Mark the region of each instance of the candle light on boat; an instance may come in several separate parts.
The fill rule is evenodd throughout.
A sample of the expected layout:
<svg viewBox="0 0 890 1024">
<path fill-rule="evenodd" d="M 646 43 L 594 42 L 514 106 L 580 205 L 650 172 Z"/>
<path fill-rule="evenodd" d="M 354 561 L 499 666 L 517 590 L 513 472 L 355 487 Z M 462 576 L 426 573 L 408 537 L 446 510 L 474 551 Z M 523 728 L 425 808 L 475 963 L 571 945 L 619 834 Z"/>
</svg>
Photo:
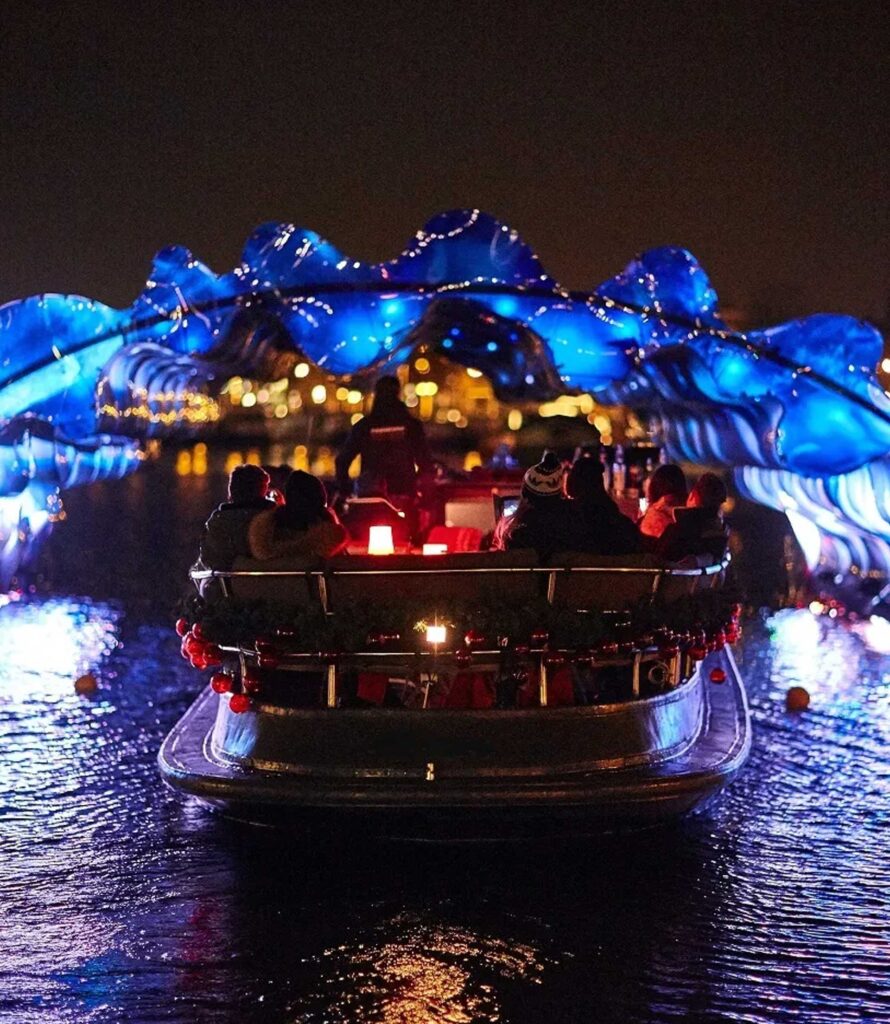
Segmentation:
<svg viewBox="0 0 890 1024">
<path fill-rule="evenodd" d="M 389 555 L 394 553 L 394 548 L 392 530 L 391 526 L 383 525 L 370 526 L 369 533 L 368 554 L 373 555 Z"/>
</svg>

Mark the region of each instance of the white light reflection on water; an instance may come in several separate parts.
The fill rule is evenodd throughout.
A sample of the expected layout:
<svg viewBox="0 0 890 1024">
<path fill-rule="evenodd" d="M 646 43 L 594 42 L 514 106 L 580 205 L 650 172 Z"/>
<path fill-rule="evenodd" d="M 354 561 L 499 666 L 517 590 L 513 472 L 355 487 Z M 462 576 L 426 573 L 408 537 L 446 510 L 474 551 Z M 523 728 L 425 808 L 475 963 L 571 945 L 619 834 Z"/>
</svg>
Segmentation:
<svg viewBox="0 0 890 1024">
<path fill-rule="evenodd" d="M 9 973 L 4 986 L 10 999 L 28 993 L 30 977 L 43 977 L 39 992 L 28 995 L 35 1014 L 45 1013 L 43 1001 L 81 984 L 80 971 L 113 949 L 118 930 L 86 895 L 92 883 L 117 871 L 116 862 L 96 864 L 93 844 L 109 818 L 94 784 L 103 763 L 103 752 L 110 742 L 106 722 L 116 707 L 101 695 L 103 682 L 111 677 L 104 663 L 118 645 L 119 609 L 78 599 L 6 601 L 0 609 L 0 812 L 3 827 L 4 855 L 11 861 L 27 858 L 30 871 L 3 892 L 6 920 L 0 940 L 0 966 Z M 75 693 L 74 680 L 90 671 L 101 682 L 90 700 Z M 65 913 L 56 913 L 52 902 L 65 890 Z M 81 1020 L 91 1020 L 94 1008 L 83 1003 Z"/>
<path fill-rule="evenodd" d="M 854 630 L 863 641 L 870 651 L 883 655 L 890 654 L 890 621 L 878 615 L 873 615 L 866 621 L 855 625 Z"/>
<path fill-rule="evenodd" d="M 0 663 L 0 700 L 23 699 L 51 700 L 74 694 L 73 683 L 83 673 L 100 669 L 103 661 L 117 645 L 117 626 L 121 613 L 110 606 L 81 600 L 52 599 L 42 602 L 21 601 L 8 603 L 0 609 L 0 635 L 4 655 Z"/>
</svg>

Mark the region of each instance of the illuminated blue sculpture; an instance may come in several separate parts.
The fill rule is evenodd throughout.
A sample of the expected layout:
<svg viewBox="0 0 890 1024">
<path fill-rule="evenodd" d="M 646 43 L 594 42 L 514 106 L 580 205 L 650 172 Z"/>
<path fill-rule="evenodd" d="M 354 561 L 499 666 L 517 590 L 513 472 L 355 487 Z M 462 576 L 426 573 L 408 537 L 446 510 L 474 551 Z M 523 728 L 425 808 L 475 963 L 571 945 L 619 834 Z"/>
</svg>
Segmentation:
<svg viewBox="0 0 890 1024">
<path fill-rule="evenodd" d="M 487 374 L 501 399 L 545 399 L 565 391 L 589 391 L 601 399 L 644 407 L 661 422 L 673 452 L 693 460 L 815 478 L 839 479 L 890 452 L 890 401 L 872 376 L 882 343 L 875 329 L 845 316 L 817 316 L 742 337 L 727 330 L 717 314 L 717 298 L 703 270 L 685 250 L 664 247 L 645 253 L 593 293 L 568 292 L 546 274 L 533 251 L 511 229 L 477 210 L 439 214 L 393 261 L 372 265 L 349 259 L 314 233 L 286 224 L 263 225 L 248 239 L 238 267 L 218 277 L 181 247 L 160 251 L 145 289 L 128 310 L 116 310 L 81 297 L 45 295 L 7 304 L 0 313 L 0 575 L 6 580 L 57 506 L 59 490 L 87 480 L 120 475 L 136 467 L 141 439 L 199 432 L 219 414 L 213 396 L 232 373 L 262 376 L 283 351 L 309 360 L 334 375 L 360 380 L 405 361 L 420 343 Z M 843 488 L 827 488 L 825 501 L 855 530 Z M 890 517 L 883 502 L 865 530 L 890 538 Z M 762 476 L 758 487 L 761 499 L 780 506 L 785 498 Z M 22 455 L 37 444 L 41 458 Z"/>
</svg>

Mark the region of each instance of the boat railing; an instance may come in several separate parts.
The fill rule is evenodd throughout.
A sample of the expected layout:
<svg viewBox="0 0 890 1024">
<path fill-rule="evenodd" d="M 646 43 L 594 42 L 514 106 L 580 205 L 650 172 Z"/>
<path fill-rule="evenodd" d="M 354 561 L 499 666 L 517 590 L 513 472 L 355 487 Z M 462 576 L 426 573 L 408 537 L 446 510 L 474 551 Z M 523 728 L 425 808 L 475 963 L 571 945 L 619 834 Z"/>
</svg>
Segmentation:
<svg viewBox="0 0 890 1024">
<path fill-rule="evenodd" d="M 721 583 L 729 563 L 728 553 L 720 562 L 690 566 L 590 564 L 596 560 L 577 555 L 562 556 L 555 564 L 537 565 L 529 556 L 524 564 L 472 565 L 424 564 L 417 558 L 344 556 L 324 566 L 305 568 L 239 568 L 225 571 L 194 567 L 190 577 L 200 589 L 211 581 L 218 581 L 224 595 L 240 597 L 239 584 L 261 584 L 259 591 L 249 588 L 249 596 L 263 595 L 265 584 L 280 580 L 286 588 L 265 595 L 278 601 L 285 595 L 305 606 L 313 606 L 333 617 L 352 600 L 372 595 L 371 579 L 399 580 L 398 597 L 419 602 L 419 610 L 435 596 L 473 591 L 472 580 L 482 589 L 485 582 L 509 585 L 512 597 L 522 596 L 516 586 L 522 579 L 525 593 L 545 597 L 548 604 L 569 605 L 577 610 L 619 614 L 635 602 L 659 600 L 668 603 Z M 448 659 L 435 647 L 409 649 L 352 651 L 347 655 L 287 649 L 279 667 L 300 671 L 322 669 L 326 674 L 326 705 L 334 708 L 338 702 L 338 670 L 349 665 L 440 664 Z M 667 656 L 656 644 L 591 656 L 591 666 L 628 665 L 631 671 L 631 695 L 640 696 L 641 672 L 648 662 L 661 663 L 668 685 L 676 686 L 695 669 L 691 658 L 679 652 Z M 546 644 L 529 645 L 527 654 L 537 668 L 540 705 L 548 705 L 548 660 L 556 653 Z M 243 669 L 248 662 L 262 666 L 263 658 L 258 643 L 222 645 L 223 652 L 238 656 Z M 500 648 L 487 647 L 472 651 L 476 665 L 493 664 L 505 653 Z M 306 587 L 292 586 L 298 580 L 305 581 Z M 474 563 L 490 556 L 477 554 Z"/>
</svg>

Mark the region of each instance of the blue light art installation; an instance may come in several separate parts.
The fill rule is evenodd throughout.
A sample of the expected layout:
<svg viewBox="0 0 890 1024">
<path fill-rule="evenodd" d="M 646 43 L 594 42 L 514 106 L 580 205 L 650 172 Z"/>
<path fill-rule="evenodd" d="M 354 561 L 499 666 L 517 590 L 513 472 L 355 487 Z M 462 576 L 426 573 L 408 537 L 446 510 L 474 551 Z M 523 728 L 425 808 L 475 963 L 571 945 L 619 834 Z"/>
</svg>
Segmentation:
<svg viewBox="0 0 890 1024">
<path fill-rule="evenodd" d="M 554 281 L 515 231 L 476 209 L 435 216 L 398 258 L 377 265 L 351 260 L 311 231 L 280 223 L 263 225 L 249 237 L 237 268 L 217 276 L 181 246 L 160 251 L 143 292 L 123 311 L 77 296 L 40 295 L 0 307 L 0 576 L 6 581 L 59 507 L 59 491 L 82 482 L 122 475 L 138 465 L 141 444 L 146 438 L 197 434 L 219 416 L 214 395 L 232 374 L 263 376 L 284 358 L 309 360 L 333 375 L 360 381 L 401 363 L 421 343 L 487 375 L 503 400 L 546 399 L 566 391 L 592 391 L 599 399 L 642 407 L 659 420 L 674 455 L 739 468 L 741 485 L 782 508 L 789 479 L 839 480 L 890 452 L 890 401 L 873 377 L 882 342 L 874 328 L 848 317 L 820 315 L 744 336 L 729 331 L 717 315 L 717 298 L 702 267 L 683 249 L 661 248 L 644 253 L 594 292 L 570 292 Z M 890 513 L 882 497 L 868 528 L 856 523 L 845 488 L 826 485 L 821 493 L 844 529 L 890 537 Z M 761 471 L 752 487 L 742 469 Z M 873 473 L 869 481 L 884 489 L 884 476 Z M 882 554 L 868 557 L 890 569 Z"/>
</svg>

